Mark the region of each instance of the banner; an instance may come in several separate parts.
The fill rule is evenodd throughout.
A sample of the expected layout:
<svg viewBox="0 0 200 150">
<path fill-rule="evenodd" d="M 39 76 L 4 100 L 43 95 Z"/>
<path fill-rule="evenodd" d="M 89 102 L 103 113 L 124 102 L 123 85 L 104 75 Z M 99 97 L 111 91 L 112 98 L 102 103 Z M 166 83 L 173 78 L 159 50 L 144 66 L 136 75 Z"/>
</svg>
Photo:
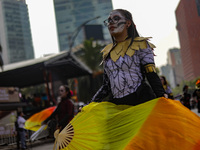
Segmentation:
<svg viewBox="0 0 200 150">
<path fill-rule="evenodd" d="M 18 88 L 10 87 L 0 87 L 0 103 L 3 102 L 20 102 Z"/>
</svg>

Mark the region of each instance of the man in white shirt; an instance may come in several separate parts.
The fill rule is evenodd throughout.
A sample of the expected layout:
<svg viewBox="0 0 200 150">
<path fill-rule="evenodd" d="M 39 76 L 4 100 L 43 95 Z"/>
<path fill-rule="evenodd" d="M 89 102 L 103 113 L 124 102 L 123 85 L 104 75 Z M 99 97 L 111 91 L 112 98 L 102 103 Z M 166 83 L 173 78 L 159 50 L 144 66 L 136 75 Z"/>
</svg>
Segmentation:
<svg viewBox="0 0 200 150">
<path fill-rule="evenodd" d="M 26 135 L 24 127 L 26 120 L 22 117 L 24 116 L 23 112 L 18 112 L 18 118 L 17 122 L 18 124 L 20 137 L 21 145 L 22 150 L 25 150 L 26 148 Z"/>
</svg>

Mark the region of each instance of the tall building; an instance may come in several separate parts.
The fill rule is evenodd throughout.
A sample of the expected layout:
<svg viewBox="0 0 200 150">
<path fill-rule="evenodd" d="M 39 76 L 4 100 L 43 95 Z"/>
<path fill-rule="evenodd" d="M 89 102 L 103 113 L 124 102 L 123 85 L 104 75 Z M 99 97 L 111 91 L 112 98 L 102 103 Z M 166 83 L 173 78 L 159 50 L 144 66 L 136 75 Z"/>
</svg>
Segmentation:
<svg viewBox="0 0 200 150">
<path fill-rule="evenodd" d="M 72 35 L 78 28 L 80 26 L 87 21 L 96 17 L 100 16 L 100 18 L 94 20 L 87 23 L 87 24 L 91 24 L 95 25 L 99 24 L 102 25 L 103 31 L 103 35 L 105 40 L 110 40 L 110 36 L 108 31 L 106 27 L 103 25 L 103 21 L 108 17 L 110 11 L 113 9 L 111 0 L 60 0 L 54 0 L 54 7 L 56 19 L 57 31 L 59 47 L 60 51 L 67 50 L 69 49 L 69 42 Z M 74 46 L 79 44 L 83 42 L 85 38 L 83 29 L 82 31 L 81 29 L 78 35 L 75 40 Z"/>
<path fill-rule="evenodd" d="M 200 76 L 200 71 L 199 67 L 200 61 L 200 0 L 180 0 L 180 1 L 177 8 L 175 12 L 176 16 L 177 24 L 177 28 L 179 36 L 180 43 L 181 49 L 181 55 L 183 67 L 184 75 L 184 79 L 189 81 L 194 79 L 199 76 Z"/>
<path fill-rule="evenodd" d="M 7 64 L 35 58 L 34 57 L 34 52 L 33 48 L 31 32 L 30 27 L 28 9 L 25 0 L 0 0 L 0 44 L 2 47 L 2 53 L 4 64 Z"/>
<path fill-rule="evenodd" d="M 173 48 L 169 50 L 167 54 L 168 55 L 167 59 L 168 57 L 167 61 L 168 59 L 168 64 L 172 67 L 174 79 L 174 82 L 172 79 L 172 86 L 173 88 L 177 86 L 179 84 L 184 80 L 183 72 L 182 63 L 180 52 L 180 49 L 176 48 Z"/>
</svg>

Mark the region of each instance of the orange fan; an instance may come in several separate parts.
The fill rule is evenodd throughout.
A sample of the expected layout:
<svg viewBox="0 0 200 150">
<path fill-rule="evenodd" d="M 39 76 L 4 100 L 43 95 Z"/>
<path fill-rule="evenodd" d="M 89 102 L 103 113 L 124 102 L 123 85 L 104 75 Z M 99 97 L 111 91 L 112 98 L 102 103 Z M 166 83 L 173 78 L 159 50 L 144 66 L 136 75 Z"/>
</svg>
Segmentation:
<svg viewBox="0 0 200 150">
<path fill-rule="evenodd" d="M 178 101 L 168 99 L 161 97 L 136 106 L 121 105 L 117 105 L 107 102 L 100 102 L 102 103 L 93 102 L 83 108 L 81 112 L 77 114 L 74 118 L 60 133 L 56 130 L 55 137 L 56 138 L 54 147 L 58 150 L 150 150 L 200 150 L 200 118 Z"/>
<path fill-rule="evenodd" d="M 57 106 L 52 106 L 54 107 L 50 107 L 41 111 L 42 112 L 39 112 L 31 116 L 25 123 L 25 129 L 29 130 L 36 131 L 41 127 L 41 123 L 45 120 L 52 114 L 56 107 Z"/>
</svg>

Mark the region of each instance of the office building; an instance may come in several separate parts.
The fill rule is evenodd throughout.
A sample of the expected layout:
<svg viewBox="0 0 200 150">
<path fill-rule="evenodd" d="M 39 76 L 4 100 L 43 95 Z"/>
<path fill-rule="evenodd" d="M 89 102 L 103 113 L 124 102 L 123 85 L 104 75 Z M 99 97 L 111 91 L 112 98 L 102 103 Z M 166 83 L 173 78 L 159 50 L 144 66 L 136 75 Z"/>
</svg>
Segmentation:
<svg viewBox="0 0 200 150">
<path fill-rule="evenodd" d="M 168 57 L 167 56 L 168 60 L 167 58 L 168 64 L 172 67 L 173 73 L 173 79 L 175 79 L 171 81 L 172 84 L 171 85 L 173 88 L 180 84 L 184 79 L 183 73 L 182 62 L 180 53 L 180 49 L 176 48 L 174 48 L 170 49 L 167 53 Z"/>
<path fill-rule="evenodd" d="M 199 76 L 200 76 L 200 71 L 199 67 L 200 61 L 200 0 L 180 0 L 180 1 L 177 8 L 175 12 L 176 16 L 177 23 L 177 27 L 180 43 L 181 49 L 180 49 L 183 67 L 184 77 L 185 80 L 193 80 Z"/>
<path fill-rule="evenodd" d="M 26 60 L 35 58 L 34 57 L 34 52 L 33 48 L 31 32 L 30 27 L 28 9 L 25 0 L 0 0 L 0 44 L 2 47 L 2 53 L 4 64 L 8 64 Z"/>
<path fill-rule="evenodd" d="M 73 36 L 73 33 L 76 33 L 76 31 L 80 31 L 79 32 L 77 36 L 74 40 L 74 46 L 81 44 L 85 39 L 84 29 L 79 30 L 79 26 L 83 24 L 88 21 L 87 26 L 88 24 L 97 25 L 102 25 L 103 34 L 104 40 L 110 40 L 110 36 L 108 30 L 106 29 L 108 28 L 103 25 L 103 21 L 107 18 L 111 10 L 113 9 L 111 0 L 70 0 L 72 1 L 64 0 L 54 0 L 54 7 L 56 19 L 57 31 L 59 47 L 60 51 L 67 50 L 69 50 L 70 40 Z M 99 16 L 101 17 L 99 18 L 95 18 Z M 91 21 L 89 21 L 91 19 L 95 19 Z"/>
</svg>

